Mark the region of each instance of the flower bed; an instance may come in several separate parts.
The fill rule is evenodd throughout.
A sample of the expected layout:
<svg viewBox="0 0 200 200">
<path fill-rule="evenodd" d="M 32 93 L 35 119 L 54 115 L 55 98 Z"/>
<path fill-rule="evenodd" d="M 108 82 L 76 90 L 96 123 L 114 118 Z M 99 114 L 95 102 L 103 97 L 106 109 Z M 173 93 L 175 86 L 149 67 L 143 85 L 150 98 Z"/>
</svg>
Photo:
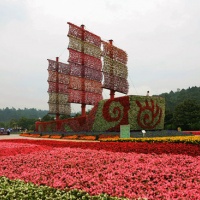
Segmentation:
<svg viewBox="0 0 200 200">
<path fill-rule="evenodd" d="M 29 136 L 31 135 L 28 133 L 21 133 L 20 136 L 30 137 Z"/>
<path fill-rule="evenodd" d="M 39 138 L 40 136 L 39 132 L 38 134 L 22 133 L 21 132 L 20 136 L 28 137 Z"/>
<path fill-rule="evenodd" d="M 118 140 L 119 139 L 119 135 L 113 135 L 101 134 L 103 135 L 99 135 L 99 140 L 105 140 L 106 142 L 106 139 L 111 139 Z"/>
<path fill-rule="evenodd" d="M 46 185 L 54 188 L 71 190 L 76 189 L 85 191 L 91 195 L 98 195 L 102 193 L 117 197 L 159 199 L 200 199 L 199 191 L 200 187 L 200 165 L 199 161 L 200 157 L 200 146 L 196 145 L 180 143 L 145 143 L 125 142 L 121 143 L 111 142 L 102 142 L 98 143 L 90 142 L 85 143 L 69 142 L 29 140 L 0 140 L 0 153 L 4 149 L 6 149 L 3 154 L 0 154 L 0 176 L 5 176 L 11 179 L 18 179 L 40 185 Z"/>
<path fill-rule="evenodd" d="M 48 147 L 49 148 L 62 147 L 62 148 L 66 147 L 75 148 L 87 149 L 96 150 L 103 150 L 113 152 L 122 152 L 129 153 L 134 152 L 138 153 L 151 154 L 183 154 L 193 156 L 200 156 L 200 145 L 187 143 L 171 143 L 165 142 L 151 143 L 143 141 L 144 142 L 125 142 L 127 141 L 121 142 L 86 142 L 88 143 L 83 142 L 79 143 L 80 142 L 68 142 L 49 140 L 34 140 L 20 139 L 16 140 L 12 139 L 14 140 L 1 140 L 0 143 L 3 142 L 8 143 L 6 142 L 11 142 L 15 144 L 32 144 L 40 146 L 44 146 L 44 148 Z M 24 153 L 28 152 L 29 151 L 24 151 Z"/>
<path fill-rule="evenodd" d="M 42 135 L 41 138 L 49 138 L 51 136 L 49 135 Z"/>
<path fill-rule="evenodd" d="M 78 139 L 78 135 L 70 135 L 62 137 L 62 139 Z"/>
<path fill-rule="evenodd" d="M 51 135 L 50 138 L 55 139 L 61 139 L 63 137 L 60 135 Z"/>
<path fill-rule="evenodd" d="M 40 134 L 30 134 L 29 136 L 31 137 L 38 138 L 40 137 Z"/>
<path fill-rule="evenodd" d="M 88 135 L 80 135 L 78 138 L 78 139 L 83 140 L 96 140 L 96 136 Z"/>
<path fill-rule="evenodd" d="M 152 137 L 130 138 L 120 138 L 119 135 L 100 134 L 98 137 L 93 135 L 87 135 L 81 134 L 83 135 L 79 135 L 73 134 L 75 135 L 69 135 L 63 136 L 55 134 L 51 135 L 46 135 L 40 136 L 40 134 L 29 134 L 25 133 L 27 134 L 21 134 L 20 136 L 32 137 L 41 138 L 63 139 L 67 139 L 86 140 L 93 140 L 106 141 L 111 142 L 109 141 L 116 142 L 125 142 L 123 141 L 130 142 L 170 142 L 175 143 L 173 142 L 180 143 L 185 143 L 200 144 L 200 137 L 198 136 L 180 136 L 162 137 Z"/>
<path fill-rule="evenodd" d="M 200 144 L 200 137 L 198 136 L 175 136 L 171 137 L 161 137 L 141 138 L 119 138 L 111 137 L 103 138 L 99 138 L 100 141 L 114 142 L 150 142 L 148 143 L 160 142 L 177 143 L 187 143 L 196 144 Z"/>
</svg>

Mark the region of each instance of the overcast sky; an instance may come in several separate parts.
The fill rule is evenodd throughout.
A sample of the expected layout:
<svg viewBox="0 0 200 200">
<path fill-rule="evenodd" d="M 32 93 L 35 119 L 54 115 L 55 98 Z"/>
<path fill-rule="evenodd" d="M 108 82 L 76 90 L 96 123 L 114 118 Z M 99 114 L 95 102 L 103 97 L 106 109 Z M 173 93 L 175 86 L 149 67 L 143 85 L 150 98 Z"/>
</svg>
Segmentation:
<svg viewBox="0 0 200 200">
<path fill-rule="evenodd" d="M 48 110 L 48 85 L 47 81 L 48 75 L 47 69 L 48 65 L 47 59 L 53 59 L 58 55 L 61 62 L 67 62 L 68 56 L 67 48 L 68 44 L 68 40 L 67 36 L 68 28 L 67 22 L 73 23 L 79 26 L 84 23 L 86 29 L 98 35 L 104 40 L 113 39 L 114 45 L 126 51 L 128 55 L 129 84 L 130 84 L 129 94 L 134 95 L 146 95 L 146 91 L 150 90 L 150 95 L 154 95 L 177 90 L 177 88 L 184 89 L 194 86 L 200 86 L 200 0 L 0 0 L 0 100 L 0 108 L 10 107 L 19 108 L 35 108 Z M 108 92 L 103 91 L 104 98 L 109 98 Z M 80 107 L 74 106 L 72 111 L 77 111 Z"/>
</svg>

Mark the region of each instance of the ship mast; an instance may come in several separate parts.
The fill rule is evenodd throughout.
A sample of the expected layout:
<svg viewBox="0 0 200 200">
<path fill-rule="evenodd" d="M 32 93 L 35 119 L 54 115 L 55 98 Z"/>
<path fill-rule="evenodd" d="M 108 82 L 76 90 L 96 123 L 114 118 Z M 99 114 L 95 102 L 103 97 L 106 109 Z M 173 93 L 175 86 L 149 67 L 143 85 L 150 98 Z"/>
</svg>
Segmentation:
<svg viewBox="0 0 200 200">
<path fill-rule="evenodd" d="M 81 32 L 82 30 L 81 37 L 82 42 L 81 47 L 81 53 L 82 51 L 81 62 L 82 66 L 84 66 L 84 30 L 85 26 L 83 25 L 81 25 Z M 83 103 L 81 105 L 81 116 L 84 117 L 86 116 L 86 105 L 87 104 Z M 85 77 L 85 67 L 82 67 L 81 76 L 84 77 Z M 82 91 L 85 91 L 85 79 L 83 79 L 82 84 Z M 82 102 L 84 102 L 85 97 L 85 93 L 83 93 L 82 98 Z"/>
<path fill-rule="evenodd" d="M 69 30 L 68 34 L 69 40 L 69 44 L 68 48 L 69 52 L 68 64 L 69 62 L 70 71 L 69 75 L 70 79 L 68 89 L 68 103 L 76 103 L 81 104 L 81 116 L 84 117 L 86 116 L 86 105 L 94 105 L 98 103 L 102 98 L 102 74 L 101 69 L 102 71 L 101 52 L 101 38 L 98 36 L 86 30 L 84 25 L 78 26 L 68 22 L 69 26 Z"/>
<path fill-rule="evenodd" d="M 59 68 L 59 57 L 56 57 L 56 95 L 57 93 L 56 98 L 56 102 L 60 101 L 59 100 L 58 98 L 59 88 L 59 72 L 58 74 Z M 60 117 L 59 110 L 59 104 L 56 104 L 56 120 L 59 120 L 59 115 Z"/>
<path fill-rule="evenodd" d="M 115 95 L 115 90 L 114 89 L 110 89 L 110 99 L 113 100 Z M 112 49 L 111 47 L 109 54 L 110 54 L 110 58 L 113 59 L 113 54 Z M 111 39 L 110 38 L 109 43 L 112 47 L 113 43 L 113 40 Z M 111 74 L 113 74 L 113 68 L 110 70 L 112 71 Z"/>
</svg>

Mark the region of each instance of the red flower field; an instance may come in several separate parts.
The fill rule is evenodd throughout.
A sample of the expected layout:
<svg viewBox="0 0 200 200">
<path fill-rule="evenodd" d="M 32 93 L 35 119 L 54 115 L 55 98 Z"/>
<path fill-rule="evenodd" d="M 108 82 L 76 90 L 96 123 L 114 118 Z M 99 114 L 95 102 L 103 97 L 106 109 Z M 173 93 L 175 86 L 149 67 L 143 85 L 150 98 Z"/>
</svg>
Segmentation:
<svg viewBox="0 0 200 200">
<path fill-rule="evenodd" d="M 5 176 L 11 179 L 20 179 L 26 182 L 33 182 L 34 184 L 45 185 L 63 189 L 78 189 L 83 190 L 92 195 L 106 193 L 112 196 L 134 198 L 163 199 L 200 199 L 199 189 L 200 191 L 200 146 L 196 145 L 173 143 L 147 143 L 123 142 L 119 143 L 115 142 L 65 142 L 37 140 L 0 140 L 0 176 Z"/>
</svg>

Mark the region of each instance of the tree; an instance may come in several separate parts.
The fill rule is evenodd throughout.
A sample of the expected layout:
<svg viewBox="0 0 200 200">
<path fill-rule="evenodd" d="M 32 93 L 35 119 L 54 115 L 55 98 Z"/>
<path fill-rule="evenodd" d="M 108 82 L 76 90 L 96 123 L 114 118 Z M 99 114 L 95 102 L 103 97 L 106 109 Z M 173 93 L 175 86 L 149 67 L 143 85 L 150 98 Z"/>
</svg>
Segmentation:
<svg viewBox="0 0 200 200">
<path fill-rule="evenodd" d="M 0 128 L 4 128 L 5 126 L 5 122 L 0 122 Z"/>
<path fill-rule="evenodd" d="M 23 129 L 33 130 L 35 126 L 35 121 L 36 123 L 37 119 L 30 119 L 23 117 L 19 119 L 18 122 L 18 126 L 22 128 Z"/>
<path fill-rule="evenodd" d="M 35 108 L 27 109 L 29 108 L 20 109 L 10 108 L 6 107 L 5 109 L 0 109 L 0 122 L 8 122 L 13 119 L 15 120 L 19 120 L 21 117 L 25 117 L 30 119 L 42 117 L 48 113 L 48 111 L 42 110 L 44 111 L 40 110 L 36 110 Z"/>
<path fill-rule="evenodd" d="M 194 124 L 198 124 L 200 120 L 200 105 L 195 102 L 197 101 L 191 100 L 186 100 L 183 102 L 176 106 L 173 117 L 174 124 L 178 127 L 179 126 L 184 130 L 192 130 L 194 126 Z"/>
<path fill-rule="evenodd" d="M 69 115 L 60 115 L 60 117 L 58 118 L 63 119 L 67 119 L 72 117 Z"/>
<path fill-rule="evenodd" d="M 175 126 L 174 128 L 173 119 L 173 112 L 168 109 L 166 109 L 165 114 L 165 121 L 164 128 L 168 130 L 173 130 L 177 128 Z"/>
<path fill-rule="evenodd" d="M 54 116 L 52 116 L 48 114 L 47 114 L 40 120 L 43 121 L 53 121 L 54 120 Z"/>
</svg>

